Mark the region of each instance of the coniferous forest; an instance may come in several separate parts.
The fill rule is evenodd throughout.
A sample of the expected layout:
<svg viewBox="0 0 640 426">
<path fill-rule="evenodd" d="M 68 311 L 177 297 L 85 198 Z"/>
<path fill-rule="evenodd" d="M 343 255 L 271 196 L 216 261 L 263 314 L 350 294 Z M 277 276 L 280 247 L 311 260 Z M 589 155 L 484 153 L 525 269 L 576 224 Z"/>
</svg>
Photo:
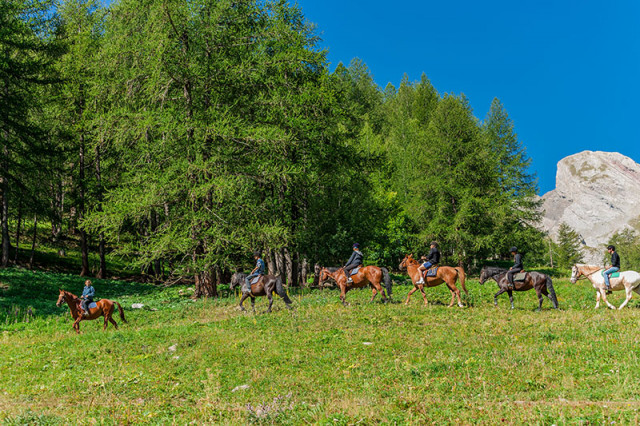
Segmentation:
<svg viewBox="0 0 640 426">
<path fill-rule="evenodd" d="M 1 266 L 32 263 L 37 240 L 76 247 L 81 253 L 81 275 L 108 277 L 108 258 L 117 258 L 154 280 L 195 280 L 197 297 L 215 295 L 215 286 L 239 266 L 247 266 L 253 250 L 262 249 L 269 269 L 281 273 L 290 286 L 303 282 L 315 264 L 340 265 L 348 258 L 352 242 L 361 243 L 367 262 L 396 268 L 404 253 L 426 253 L 431 239 L 439 242 L 446 263 L 474 267 L 482 260 L 506 255 L 513 244 L 527 252 L 531 262 L 546 249 L 535 223 L 539 220 L 536 179 L 529 171 L 529 159 L 504 106 L 495 98 L 486 117 L 476 117 L 464 94 L 440 93 L 425 74 L 415 81 L 404 75 L 399 86 L 378 87 L 364 62 L 330 65 L 314 29 L 300 8 L 284 1 L 208 0 L 178 1 L 118 0 L 105 7 L 99 0 L 7 0 L 0 2 L 0 132 Z"/>
</svg>

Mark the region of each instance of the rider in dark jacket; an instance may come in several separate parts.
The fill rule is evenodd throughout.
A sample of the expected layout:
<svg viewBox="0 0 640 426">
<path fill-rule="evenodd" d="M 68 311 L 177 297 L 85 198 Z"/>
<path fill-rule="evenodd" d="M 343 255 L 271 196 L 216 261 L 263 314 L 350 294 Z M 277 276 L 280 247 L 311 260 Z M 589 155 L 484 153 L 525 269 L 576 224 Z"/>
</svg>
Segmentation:
<svg viewBox="0 0 640 426">
<path fill-rule="evenodd" d="M 606 248 L 611 256 L 611 263 L 608 269 L 605 270 L 603 274 L 606 287 L 607 291 L 610 291 L 610 275 L 620 270 L 620 258 L 618 254 L 615 250 L 615 246 L 610 245 Z"/>
<path fill-rule="evenodd" d="M 423 275 L 423 271 L 424 271 L 438 264 L 440 259 L 440 253 L 437 247 L 437 243 L 433 240 L 430 244 L 430 251 L 427 257 L 425 259 L 423 255 L 422 259 L 426 261 L 418 268 L 420 272 L 420 279 L 416 284 L 420 284 L 424 283 Z"/>
<path fill-rule="evenodd" d="M 513 256 L 514 254 L 514 264 L 507 273 L 507 277 L 509 284 L 511 288 L 516 288 L 514 283 L 513 278 L 516 273 L 520 272 L 524 269 L 523 265 L 522 256 L 518 251 L 516 247 L 511 247 L 510 251 Z"/>
<path fill-rule="evenodd" d="M 358 242 L 353 245 L 353 251 L 349 259 L 344 267 L 344 270 L 347 277 L 349 283 L 353 282 L 350 276 L 351 271 L 357 267 L 363 264 L 363 255 L 360 251 Z"/>
</svg>

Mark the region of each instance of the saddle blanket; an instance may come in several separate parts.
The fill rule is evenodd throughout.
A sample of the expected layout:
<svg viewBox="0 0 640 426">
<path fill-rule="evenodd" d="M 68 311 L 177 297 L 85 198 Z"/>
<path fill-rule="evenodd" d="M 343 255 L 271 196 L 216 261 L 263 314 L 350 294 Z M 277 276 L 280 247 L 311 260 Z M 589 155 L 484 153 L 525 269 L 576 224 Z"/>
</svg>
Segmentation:
<svg viewBox="0 0 640 426">
<path fill-rule="evenodd" d="M 619 271 L 612 273 L 610 276 L 610 278 L 619 278 L 620 276 L 620 271 Z M 601 273 L 601 274 L 604 278 L 604 271 L 605 273 L 604 269 Z"/>
<path fill-rule="evenodd" d="M 350 276 L 352 276 L 358 273 L 361 268 L 361 266 L 359 266 L 357 267 L 351 271 Z"/>
<path fill-rule="evenodd" d="M 427 270 L 425 276 L 428 277 L 433 277 L 437 276 L 437 271 L 439 267 L 437 266 L 435 267 L 433 267 Z"/>
<path fill-rule="evenodd" d="M 254 277 L 251 281 L 251 285 L 256 284 L 258 281 L 262 276 L 263 275 L 258 275 L 260 276 Z"/>
<path fill-rule="evenodd" d="M 527 273 L 525 272 L 520 272 L 514 275 L 514 281 L 524 281 L 526 278 Z"/>
<path fill-rule="evenodd" d="M 97 307 L 97 303 L 95 301 L 90 303 L 89 302 L 88 307 L 89 309 L 93 309 Z M 77 306 L 80 310 L 82 306 L 80 301 Z"/>
</svg>

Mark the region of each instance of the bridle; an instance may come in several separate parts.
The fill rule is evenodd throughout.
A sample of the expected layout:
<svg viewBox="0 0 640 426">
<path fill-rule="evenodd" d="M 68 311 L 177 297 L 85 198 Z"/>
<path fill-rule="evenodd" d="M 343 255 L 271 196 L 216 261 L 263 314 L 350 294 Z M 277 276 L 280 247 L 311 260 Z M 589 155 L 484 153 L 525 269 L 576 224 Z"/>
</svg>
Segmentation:
<svg viewBox="0 0 640 426">
<path fill-rule="evenodd" d="M 590 276 L 601 270 L 601 268 L 599 268 L 590 273 L 586 274 L 583 272 L 579 271 L 579 269 L 576 265 L 576 269 L 577 267 L 579 274 L 577 278 L 576 276 L 576 281 L 586 279 Z"/>
</svg>

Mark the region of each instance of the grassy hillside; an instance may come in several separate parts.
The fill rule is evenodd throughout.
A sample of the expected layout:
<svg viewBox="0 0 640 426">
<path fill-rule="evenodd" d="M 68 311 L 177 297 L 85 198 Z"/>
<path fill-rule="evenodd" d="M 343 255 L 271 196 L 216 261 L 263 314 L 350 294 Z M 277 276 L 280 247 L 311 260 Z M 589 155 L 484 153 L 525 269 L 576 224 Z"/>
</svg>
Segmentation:
<svg viewBox="0 0 640 426">
<path fill-rule="evenodd" d="M 381 422 L 414 423 L 536 423 L 541 424 L 638 422 L 640 383 L 638 333 L 640 313 L 637 299 L 625 311 L 593 310 L 595 296 L 586 284 L 555 280 L 562 311 L 552 311 L 547 300 L 543 312 L 532 311 L 537 306 L 534 292 L 516 294 L 516 310 L 508 310 L 508 298 L 501 299 L 499 309 L 492 308 L 493 283 L 481 286 L 474 280 L 469 281 L 471 308 L 446 308 L 450 296 L 444 287 L 427 290 L 432 305 L 424 309 L 418 296 L 411 305 L 367 303 L 370 291 L 349 292 L 350 307 L 341 306 L 336 290 L 292 292 L 296 310 L 292 313 L 277 299 L 271 315 L 241 313 L 236 309 L 237 295 L 226 293 L 218 300 L 192 301 L 187 287 L 158 288 L 148 285 L 96 280 L 97 296 L 117 299 L 124 305 L 129 323 L 103 333 L 101 322 L 82 322 L 82 335 L 73 333 L 68 309 L 54 307 L 59 287 L 80 293 L 83 279 L 76 276 L 11 269 L 0 271 L 0 421 L 10 424 L 105 423 L 235 423 L 239 422 L 351 424 Z M 394 300 L 403 300 L 410 287 L 395 286 Z M 145 310 L 129 309 L 135 302 L 145 303 Z M 613 297 L 617 305 L 623 300 L 620 292 Z M 266 301 L 261 298 L 257 306 L 263 311 Z"/>
</svg>

